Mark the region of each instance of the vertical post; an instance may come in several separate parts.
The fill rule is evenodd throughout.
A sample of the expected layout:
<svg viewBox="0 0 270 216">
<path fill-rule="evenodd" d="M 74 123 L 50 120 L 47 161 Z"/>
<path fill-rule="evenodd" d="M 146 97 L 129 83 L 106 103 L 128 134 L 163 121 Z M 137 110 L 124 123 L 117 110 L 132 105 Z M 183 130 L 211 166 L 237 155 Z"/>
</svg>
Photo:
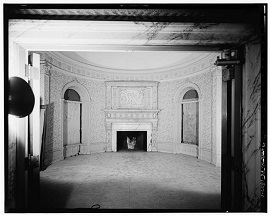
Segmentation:
<svg viewBox="0 0 270 216">
<path fill-rule="evenodd" d="M 228 86 L 227 82 L 223 81 L 222 84 L 222 159 L 221 180 L 221 192 L 222 190 L 221 197 L 221 208 L 224 212 L 228 209 L 228 205 L 230 196 L 230 191 L 228 190 L 230 187 L 230 178 L 229 174 L 230 170 L 229 168 L 228 149 L 228 124 L 227 120 L 228 116 Z"/>
<path fill-rule="evenodd" d="M 34 127 L 33 130 L 33 155 L 40 155 L 40 110 L 40 70 L 39 72 L 40 66 L 40 56 L 37 54 L 33 53 L 32 56 L 32 66 L 36 68 L 38 68 L 38 72 L 35 74 L 35 78 L 33 79 L 31 79 L 31 84 L 35 97 L 35 104 L 31 117 L 33 117 L 32 122 Z"/>
<path fill-rule="evenodd" d="M 234 110 L 233 109 L 234 115 L 233 121 L 234 125 L 234 131 L 233 129 L 232 134 L 234 137 L 234 200 L 235 198 L 234 206 L 234 210 L 239 211 L 241 211 L 242 207 L 242 153 L 242 116 L 241 118 L 242 112 L 242 66 L 240 65 L 236 65 L 235 68 L 234 90 Z"/>
<path fill-rule="evenodd" d="M 222 210 L 227 211 L 235 211 L 237 212 L 242 210 L 242 182 L 243 178 L 242 171 L 242 68 L 243 56 L 240 55 L 244 53 L 237 50 L 227 50 L 222 53 L 223 59 L 217 59 L 216 64 L 218 66 L 223 66 L 222 71 L 222 77 L 223 81 L 222 88 L 222 183 L 221 187 L 222 191 Z"/>
<path fill-rule="evenodd" d="M 40 70 L 39 72 L 40 64 L 40 55 L 33 53 L 30 57 L 33 68 L 38 68 L 38 70 L 30 74 L 30 84 L 32 88 L 35 98 L 35 104 L 32 112 L 29 118 L 29 154 L 30 164 L 28 176 L 29 178 L 28 184 L 29 190 L 28 188 L 29 194 L 28 193 L 29 200 L 29 209 L 39 209 L 39 184 L 40 178 L 39 173 L 40 169 L 39 165 L 40 157 L 40 147 L 41 143 L 40 132 Z"/>
<path fill-rule="evenodd" d="M 40 168 L 44 170 L 45 162 L 45 154 L 46 150 L 45 146 L 46 140 L 47 120 L 48 109 L 50 108 L 49 103 L 50 105 L 50 78 L 51 70 L 52 66 L 47 62 L 45 56 L 47 54 L 41 54 L 41 58 L 42 58 L 41 62 L 40 73 L 40 102 L 41 108 L 40 113 L 41 111 L 40 120 L 40 134 L 41 138 L 40 155 Z"/>
<path fill-rule="evenodd" d="M 215 155 L 216 161 L 215 159 L 215 164 L 217 167 L 221 167 L 221 136 L 222 114 L 222 72 L 220 68 L 216 68 L 214 72 L 214 78 L 213 80 L 214 84 L 214 88 L 213 95 L 215 99 L 216 102 L 215 107 L 214 125 L 213 132 L 215 138 L 213 141 L 215 142 L 213 143 L 216 147 L 215 151 Z"/>
<path fill-rule="evenodd" d="M 62 146 L 61 147 L 61 158 L 59 159 L 63 160 L 65 157 L 65 151 L 64 146 L 66 143 L 66 135 L 64 130 L 65 118 L 65 110 L 64 112 L 65 106 L 65 99 L 61 98 L 60 100 L 60 104 L 61 116 L 60 114 L 61 120 L 60 119 L 61 125 L 61 137 L 60 135 L 61 139 L 61 142 L 60 142 Z"/>
<path fill-rule="evenodd" d="M 82 103 L 80 103 L 80 144 L 82 144 Z"/>
<path fill-rule="evenodd" d="M 16 175 L 15 179 L 16 183 L 15 188 L 15 206 L 12 206 L 18 209 L 26 209 L 28 201 L 27 192 L 27 173 L 25 161 L 25 156 L 28 152 L 27 145 L 27 130 L 28 132 L 27 123 L 27 116 L 26 118 L 12 119 L 17 123 L 13 123 L 14 127 L 12 130 L 16 130 L 14 134 L 16 138 L 16 160 L 15 158 L 16 164 Z M 9 73 L 15 73 L 11 75 L 22 77 L 25 78 L 25 65 L 27 57 L 25 49 L 22 48 L 15 44 L 11 42 L 13 46 L 11 51 L 13 55 L 10 60 L 10 66 Z M 13 69 L 14 71 L 10 70 Z"/>
<path fill-rule="evenodd" d="M 229 69 L 223 69 L 223 78 L 222 91 L 222 209 L 226 211 L 242 211 L 242 129 L 241 124 L 242 107 L 241 103 L 242 97 L 242 69 L 241 65 L 235 65 Z"/>
</svg>

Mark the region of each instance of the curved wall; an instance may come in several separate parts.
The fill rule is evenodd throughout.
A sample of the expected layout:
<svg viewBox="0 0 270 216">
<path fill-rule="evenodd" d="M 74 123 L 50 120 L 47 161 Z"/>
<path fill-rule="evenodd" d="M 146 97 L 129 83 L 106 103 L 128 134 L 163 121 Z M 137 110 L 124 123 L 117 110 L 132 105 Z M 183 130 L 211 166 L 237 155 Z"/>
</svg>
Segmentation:
<svg viewBox="0 0 270 216">
<path fill-rule="evenodd" d="M 171 153 L 182 153 L 197 156 L 202 159 L 210 162 L 215 163 L 216 159 L 215 152 L 216 145 L 214 142 L 214 132 L 216 113 L 215 109 L 216 107 L 215 102 L 216 86 L 214 85 L 216 69 L 210 67 L 210 68 L 203 70 L 200 74 L 177 80 L 172 81 L 162 82 L 159 84 L 158 99 L 158 106 L 161 110 L 159 114 L 158 135 L 157 140 L 159 152 L 160 151 Z M 179 124 L 181 124 L 180 117 L 181 119 L 181 111 L 177 110 L 181 104 L 181 98 L 175 99 L 177 92 L 182 91 L 187 87 L 193 87 L 194 85 L 198 88 L 200 97 L 199 98 L 199 141 L 198 154 L 194 148 L 194 145 L 181 145 Z"/>
<path fill-rule="evenodd" d="M 217 88 L 216 75 L 220 73 L 214 63 L 218 54 L 214 53 L 202 54 L 202 57 L 188 65 L 176 67 L 160 73 L 153 74 L 141 73 L 140 75 L 132 74 L 126 74 L 124 75 L 95 70 L 91 68 L 76 64 L 58 56 L 51 52 L 40 52 L 41 56 L 41 93 L 44 103 L 48 104 L 48 119 L 50 123 L 47 127 L 47 136 L 45 148 L 46 165 L 62 158 L 61 151 L 62 145 L 60 137 L 61 133 L 61 93 L 64 86 L 70 82 L 75 81 L 84 86 L 87 90 L 91 99 L 90 106 L 90 114 L 89 118 L 90 126 L 88 130 L 90 143 L 89 142 L 90 149 L 84 153 L 104 152 L 106 148 L 105 116 L 103 110 L 105 107 L 105 81 L 114 81 L 125 80 L 133 81 L 144 80 L 159 81 L 158 90 L 158 109 L 160 109 L 157 136 L 157 143 L 158 151 L 172 153 L 187 153 L 179 148 L 179 141 L 176 139 L 178 131 L 176 126 L 177 122 L 176 111 L 174 99 L 175 95 L 183 85 L 194 84 L 199 88 L 201 97 L 199 98 L 200 108 L 199 131 L 200 129 L 199 144 L 199 152 L 198 157 L 212 163 L 217 164 L 217 152 L 214 127 L 216 123 L 216 96 Z"/>
<path fill-rule="evenodd" d="M 44 55 L 41 55 L 41 65 L 42 63 L 41 72 L 41 82 L 45 83 L 45 86 L 43 83 L 43 90 L 41 94 L 43 97 L 44 104 L 48 105 L 47 106 L 47 121 L 48 123 L 47 128 L 46 139 L 46 143 L 44 147 L 45 160 L 44 164 L 48 165 L 55 161 L 59 160 L 63 157 L 62 153 L 61 132 L 62 128 L 61 121 L 61 94 L 63 89 L 65 85 L 73 81 L 78 82 L 78 84 L 84 86 L 88 92 L 91 99 L 89 103 L 89 129 L 84 133 L 88 133 L 91 146 L 93 151 L 103 151 L 106 139 L 105 128 L 105 121 L 104 112 L 101 110 L 105 108 L 105 86 L 103 81 L 94 80 L 86 79 L 82 77 L 76 76 L 50 64 L 44 59 Z M 49 70 L 49 72 L 45 72 Z"/>
</svg>

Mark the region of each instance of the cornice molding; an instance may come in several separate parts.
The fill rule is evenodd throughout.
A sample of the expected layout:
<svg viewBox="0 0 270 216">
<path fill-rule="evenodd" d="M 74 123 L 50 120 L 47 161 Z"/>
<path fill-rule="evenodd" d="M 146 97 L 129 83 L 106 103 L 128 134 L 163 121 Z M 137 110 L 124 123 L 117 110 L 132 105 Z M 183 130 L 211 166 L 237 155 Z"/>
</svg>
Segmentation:
<svg viewBox="0 0 270 216">
<path fill-rule="evenodd" d="M 213 68 L 218 53 L 207 53 L 202 55 L 202 58 L 192 61 L 192 63 L 185 65 L 181 64 L 173 67 L 160 70 L 143 70 L 130 71 L 128 70 L 123 73 L 122 71 L 114 70 L 103 70 L 71 60 L 63 58 L 61 55 L 56 55 L 55 52 L 39 52 L 41 55 L 41 62 L 48 62 L 53 66 L 66 72 L 71 73 L 75 76 L 82 76 L 87 78 L 108 81 L 144 81 L 162 81 L 180 79 L 184 77 L 197 74 L 204 70 Z"/>
<path fill-rule="evenodd" d="M 110 72 L 111 74 L 112 70 L 115 73 L 137 73 L 135 74 L 142 73 L 150 73 L 148 74 L 155 73 L 161 73 L 165 71 L 176 69 L 180 67 L 183 67 L 198 62 L 199 60 L 207 58 L 211 53 L 200 53 L 200 55 L 192 55 L 182 58 L 181 58 L 177 61 L 164 66 L 157 67 L 157 66 L 150 68 L 132 69 L 124 68 L 110 67 L 105 65 L 101 65 L 97 63 L 90 60 L 82 59 L 73 59 L 73 58 L 66 55 L 62 52 L 53 52 L 52 54 L 59 58 L 77 65 L 80 65 L 104 72 Z"/>
</svg>

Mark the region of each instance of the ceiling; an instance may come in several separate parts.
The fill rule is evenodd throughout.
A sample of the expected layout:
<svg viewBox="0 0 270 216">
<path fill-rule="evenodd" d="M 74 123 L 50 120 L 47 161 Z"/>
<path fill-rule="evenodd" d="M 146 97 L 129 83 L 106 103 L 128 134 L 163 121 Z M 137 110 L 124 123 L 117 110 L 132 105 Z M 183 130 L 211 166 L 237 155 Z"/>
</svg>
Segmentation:
<svg viewBox="0 0 270 216">
<path fill-rule="evenodd" d="M 260 36 L 262 20 L 264 15 L 265 5 L 259 4 L 143 4 L 39 4 L 26 4 L 22 5 L 14 4 L 4 4 L 4 16 L 8 23 L 10 38 L 23 45 L 31 48 L 31 44 L 42 42 L 41 48 L 46 49 L 51 43 L 57 48 L 63 47 L 76 49 L 76 45 L 86 46 L 85 51 L 94 50 L 106 46 L 108 50 L 168 50 L 188 51 L 201 50 L 219 50 L 241 44 Z"/>
<path fill-rule="evenodd" d="M 231 47 L 248 41 L 256 37 L 254 30 L 249 24 L 227 23 L 178 23 L 156 22 L 109 21 L 92 21 L 70 20 L 40 20 L 18 19 L 9 19 L 9 37 L 16 42 L 21 44 L 22 46 L 30 48 L 35 45 L 42 49 L 67 50 L 77 49 L 82 51 L 101 50 L 145 51 L 212 51 L 216 51 L 226 47 Z"/>
<path fill-rule="evenodd" d="M 118 72 L 125 71 L 141 71 L 148 72 L 151 70 L 155 70 L 168 69 L 179 66 L 179 65 L 183 66 L 191 63 L 195 60 L 197 60 L 205 56 L 203 53 L 199 52 L 163 52 L 149 51 L 147 52 L 59 52 L 58 55 L 61 54 L 61 56 L 89 66 L 93 66 L 100 69 L 104 69 L 117 70 Z"/>
<path fill-rule="evenodd" d="M 86 65 L 109 69 L 126 70 L 144 70 L 168 67 L 189 62 L 195 58 L 199 58 L 203 52 L 217 52 L 223 49 L 230 49 L 260 37 L 259 30 L 263 7 L 258 5 L 169 5 L 89 5 L 9 5 L 5 7 L 5 14 L 8 21 L 9 39 L 28 50 L 41 51 L 60 51 L 60 55 Z"/>
</svg>

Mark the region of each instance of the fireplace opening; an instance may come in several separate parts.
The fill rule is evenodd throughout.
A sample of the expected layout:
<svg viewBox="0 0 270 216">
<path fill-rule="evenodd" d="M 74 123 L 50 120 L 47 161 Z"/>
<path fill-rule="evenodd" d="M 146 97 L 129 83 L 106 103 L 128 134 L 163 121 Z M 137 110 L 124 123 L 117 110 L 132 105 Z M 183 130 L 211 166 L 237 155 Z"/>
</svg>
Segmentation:
<svg viewBox="0 0 270 216">
<path fill-rule="evenodd" d="M 147 131 L 117 131 L 117 151 L 147 151 Z"/>
</svg>

